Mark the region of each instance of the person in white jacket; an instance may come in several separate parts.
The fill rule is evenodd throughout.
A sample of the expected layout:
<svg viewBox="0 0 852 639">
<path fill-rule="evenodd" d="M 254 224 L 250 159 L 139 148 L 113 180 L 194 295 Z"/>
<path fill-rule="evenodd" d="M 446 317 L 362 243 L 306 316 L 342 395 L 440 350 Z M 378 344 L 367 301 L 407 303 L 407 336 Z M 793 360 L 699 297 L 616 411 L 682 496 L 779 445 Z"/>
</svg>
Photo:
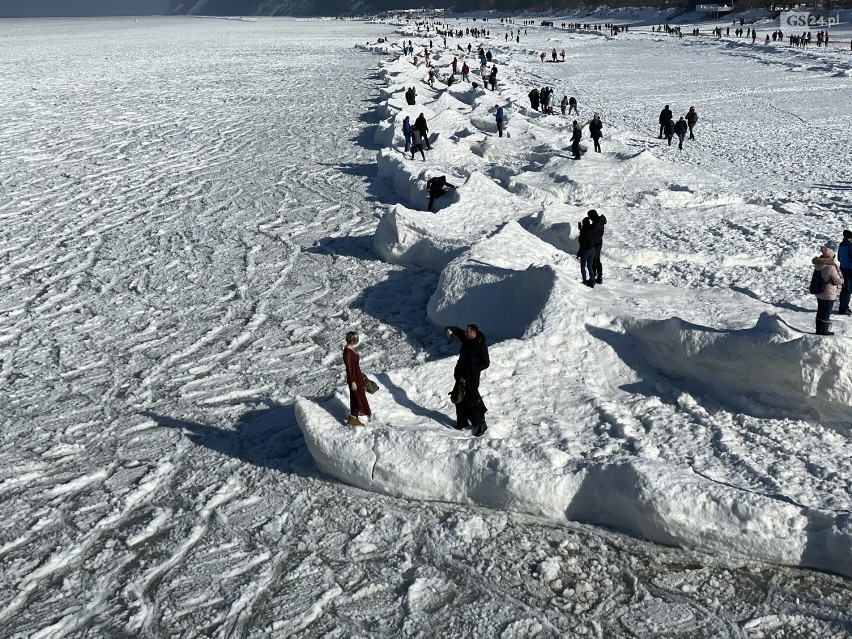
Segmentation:
<svg viewBox="0 0 852 639">
<path fill-rule="evenodd" d="M 820 255 L 813 258 L 812 262 L 815 270 L 819 272 L 824 286 L 822 292 L 815 294 L 818 306 L 816 317 L 816 335 L 834 335 L 830 330 L 831 326 L 830 317 L 835 301 L 844 282 L 843 277 L 835 261 L 835 252 L 827 246 L 821 246 Z"/>
</svg>

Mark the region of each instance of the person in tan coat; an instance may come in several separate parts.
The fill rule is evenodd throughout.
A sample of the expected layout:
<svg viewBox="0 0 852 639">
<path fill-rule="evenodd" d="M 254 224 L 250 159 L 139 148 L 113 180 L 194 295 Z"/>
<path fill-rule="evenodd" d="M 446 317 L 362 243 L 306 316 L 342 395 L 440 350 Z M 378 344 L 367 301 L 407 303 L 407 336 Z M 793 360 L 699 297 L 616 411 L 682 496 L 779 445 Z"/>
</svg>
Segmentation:
<svg viewBox="0 0 852 639">
<path fill-rule="evenodd" d="M 843 277 L 835 261 L 835 252 L 827 246 L 821 246 L 820 255 L 813 258 L 812 262 L 815 270 L 819 272 L 824 286 L 822 292 L 815 294 L 818 306 L 816 317 L 816 335 L 834 335 L 830 330 L 831 326 L 830 315 L 836 299 L 844 283 Z"/>
</svg>

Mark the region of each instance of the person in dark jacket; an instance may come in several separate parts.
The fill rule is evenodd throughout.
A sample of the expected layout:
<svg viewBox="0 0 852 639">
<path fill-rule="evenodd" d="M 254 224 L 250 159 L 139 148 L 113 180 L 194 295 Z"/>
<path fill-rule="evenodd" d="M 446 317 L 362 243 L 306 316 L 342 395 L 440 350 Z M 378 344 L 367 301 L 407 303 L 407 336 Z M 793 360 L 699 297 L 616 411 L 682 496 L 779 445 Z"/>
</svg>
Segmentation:
<svg viewBox="0 0 852 639">
<path fill-rule="evenodd" d="M 591 218 L 587 217 L 579 224 L 579 247 L 576 255 L 580 261 L 581 273 L 584 285 L 594 288 L 595 284 L 594 262 L 595 252 L 593 229 L 593 224 Z"/>
<path fill-rule="evenodd" d="M 435 199 L 444 195 L 447 193 L 446 188 L 455 188 L 455 185 L 447 182 L 446 177 L 442 175 L 428 179 L 426 186 L 429 196 L 429 200 L 427 210 L 431 212 L 433 209 L 433 204 Z"/>
<path fill-rule="evenodd" d="M 404 136 L 405 140 L 405 145 L 404 152 L 409 152 L 411 145 L 411 127 L 410 120 L 409 116 L 405 116 L 402 125 L 402 132 Z"/>
<path fill-rule="evenodd" d="M 690 106 L 690 107 L 686 116 L 686 121 L 688 126 L 689 134 L 689 139 L 695 139 L 693 133 L 693 128 L 697 123 L 698 119 L 698 115 L 696 110 L 694 106 Z"/>
<path fill-rule="evenodd" d="M 821 246 L 820 251 L 820 256 L 814 257 L 812 261 L 815 270 L 819 271 L 824 287 L 822 292 L 816 294 L 818 307 L 816 317 L 816 334 L 829 336 L 834 334 L 831 330 L 830 314 L 839 291 L 844 284 L 844 280 L 835 262 L 835 252 L 827 246 Z"/>
<path fill-rule="evenodd" d="M 418 117 L 415 121 L 414 128 L 420 131 L 421 137 L 426 146 L 428 150 L 431 150 L 431 146 L 428 135 L 428 126 L 424 114 L 420 113 Z"/>
<path fill-rule="evenodd" d="M 405 93 L 405 98 L 408 105 L 414 105 L 416 102 L 416 95 L 414 87 L 410 87 Z"/>
<path fill-rule="evenodd" d="M 581 159 L 580 142 L 582 135 L 582 129 L 577 120 L 574 120 L 572 126 L 571 148 L 573 155 L 573 159 L 577 160 Z"/>
<path fill-rule="evenodd" d="M 568 114 L 570 115 L 573 109 L 574 114 L 579 115 L 578 106 L 577 108 L 578 103 L 575 97 L 571 96 L 568 103 L 569 105 Z"/>
<path fill-rule="evenodd" d="M 668 142 L 668 145 L 671 146 L 672 141 L 674 134 L 674 128 L 675 124 L 673 120 L 669 120 L 664 126 L 664 134 Z"/>
<path fill-rule="evenodd" d="M 662 139 L 663 137 L 664 128 L 667 122 L 673 121 L 673 114 L 669 107 L 668 103 L 660 113 L 659 118 L 660 130 L 659 134 L 659 138 Z"/>
<path fill-rule="evenodd" d="M 838 314 L 847 315 L 852 315 L 852 310 L 850 310 L 850 298 L 852 298 L 852 231 L 848 230 L 843 230 L 843 239 L 838 248 L 837 255 L 840 265 L 840 269 L 844 282 L 839 298 L 839 307 Z"/>
<path fill-rule="evenodd" d="M 449 326 L 444 329 L 448 338 L 457 337 L 462 341 L 458 359 L 454 371 L 454 379 L 456 383 L 453 393 L 454 395 L 461 384 L 464 388 L 464 396 L 461 402 L 456 403 L 456 412 L 457 420 L 455 428 L 459 430 L 463 429 L 469 425 L 473 427 L 475 436 L 479 437 L 486 432 L 487 426 L 484 416 L 487 411 L 479 391 L 481 372 L 491 366 L 485 336 L 475 324 L 469 324 L 465 330 L 455 326 Z"/>
<path fill-rule="evenodd" d="M 683 142 L 688 129 L 687 123 L 682 115 L 678 121 L 673 127 L 674 133 L 678 135 L 679 141 L 679 149 L 683 150 Z"/>
<path fill-rule="evenodd" d="M 540 93 L 538 88 L 533 88 L 528 95 L 532 109 L 538 111 L 539 109 L 540 97 Z"/>
<path fill-rule="evenodd" d="M 589 123 L 589 131 L 594 143 L 594 148 L 595 152 L 601 152 L 600 141 L 602 134 L 602 123 L 599 114 L 595 113 L 593 118 Z"/>
<path fill-rule="evenodd" d="M 607 221 L 605 216 L 600 214 L 593 209 L 588 211 L 588 217 L 592 222 L 592 232 L 595 251 L 594 260 L 593 264 L 595 273 L 595 283 L 602 284 L 602 267 L 600 259 L 605 228 Z"/>
</svg>

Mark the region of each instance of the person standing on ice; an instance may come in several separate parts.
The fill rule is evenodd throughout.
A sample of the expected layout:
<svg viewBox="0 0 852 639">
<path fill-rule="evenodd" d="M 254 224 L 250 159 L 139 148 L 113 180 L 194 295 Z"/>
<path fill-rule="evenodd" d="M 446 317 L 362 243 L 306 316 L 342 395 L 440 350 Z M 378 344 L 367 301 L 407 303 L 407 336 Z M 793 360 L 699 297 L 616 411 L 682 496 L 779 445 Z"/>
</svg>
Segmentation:
<svg viewBox="0 0 852 639">
<path fill-rule="evenodd" d="M 829 336 L 835 334 L 830 331 L 831 326 L 830 315 L 839 291 L 844 284 L 844 279 L 834 260 L 835 252 L 827 246 L 821 246 L 820 251 L 820 256 L 814 257 L 812 261 L 815 270 L 819 272 L 824 286 L 823 291 L 816 294 L 818 307 L 816 317 L 816 334 Z"/>
<path fill-rule="evenodd" d="M 425 117 L 423 113 L 420 113 L 418 117 L 415 121 L 414 128 L 420 131 L 421 136 L 423 141 L 426 145 L 428 150 L 431 150 L 431 146 L 428 137 L 428 131 L 429 131 Z"/>
<path fill-rule="evenodd" d="M 689 139 L 695 139 L 693 133 L 693 128 L 697 123 L 698 119 L 698 115 L 696 110 L 694 106 L 690 106 L 688 112 L 686 116 L 686 121 L 688 126 L 689 134 Z"/>
<path fill-rule="evenodd" d="M 577 120 L 574 120 L 572 126 L 571 148 L 574 160 L 578 160 L 581 159 L 580 142 L 582 135 L 582 129 Z"/>
<path fill-rule="evenodd" d="M 463 64 L 461 71 L 462 75 L 462 80 L 465 81 L 469 81 L 469 78 L 470 68 L 465 60 Z"/>
<path fill-rule="evenodd" d="M 360 356 L 354 349 L 361 339 L 356 331 L 351 331 L 346 334 L 346 343 L 343 354 L 343 359 L 346 372 L 347 385 L 350 391 L 350 414 L 345 424 L 351 426 L 361 426 L 365 425 L 357 418 L 362 415 L 371 417 L 371 411 L 366 396 L 362 373 L 360 367 Z"/>
<path fill-rule="evenodd" d="M 410 117 L 405 115 L 402 125 L 402 132 L 404 136 L 405 140 L 405 145 L 404 152 L 408 152 L 410 150 L 411 142 L 411 130 Z"/>
<path fill-rule="evenodd" d="M 539 109 L 540 97 L 540 93 L 538 88 L 534 88 L 529 92 L 528 97 L 530 101 L 531 107 L 533 110 L 538 111 Z"/>
<path fill-rule="evenodd" d="M 673 120 L 673 114 L 667 103 L 664 108 L 660 113 L 659 118 L 660 129 L 659 134 L 659 138 L 662 139 L 664 130 L 666 123 Z"/>
<path fill-rule="evenodd" d="M 469 425 L 473 427 L 475 436 L 480 437 L 488 430 L 484 415 L 487 411 L 479 391 L 481 372 L 491 365 L 485 337 L 476 324 L 468 324 L 465 331 L 457 326 L 446 326 L 445 331 L 448 338 L 456 337 L 462 342 L 454 372 L 455 387 L 452 394 L 456 409 L 456 430 L 462 430 Z M 463 395 L 460 399 L 457 394 L 460 388 Z"/>
<path fill-rule="evenodd" d="M 495 119 L 499 137 L 503 138 L 503 127 L 505 115 L 504 108 L 499 104 L 495 104 Z"/>
<path fill-rule="evenodd" d="M 579 115 L 578 107 L 577 105 L 577 101 L 575 97 L 571 96 L 568 101 L 569 108 L 567 113 L 570 115 L 573 109 L 574 114 Z"/>
<path fill-rule="evenodd" d="M 593 224 L 591 218 L 585 217 L 579 225 L 579 247 L 576 256 L 580 261 L 581 273 L 583 284 L 591 288 L 595 287 L 595 278 L 594 265 L 595 251 L 593 229 Z"/>
<path fill-rule="evenodd" d="M 561 113 L 564 117 L 566 115 L 566 111 L 568 104 L 568 96 L 564 95 L 560 103 Z"/>
<path fill-rule="evenodd" d="M 684 116 L 680 116 L 679 120 L 675 124 L 673 128 L 674 132 L 678 136 L 679 140 L 679 149 L 682 150 L 683 148 L 683 144 L 688 128 L 687 122 L 685 121 Z"/>
<path fill-rule="evenodd" d="M 595 274 L 595 283 L 602 284 L 602 273 L 601 256 L 603 239 L 605 228 L 607 221 L 605 216 L 600 214 L 594 209 L 588 211 L 587 216 L 592 222 L 592 233 L 595 251 L 593 266 Z"/>
<path fill-rule="evenodd" d="M 415 151 L 419 151 L 424 162 L 425 162 L 425 154 L 423 150 L 422 140 L 423 138 L 420 130 L 416 127 L 411 130 L 411 160 L 413 160 L 415 155 Z"/>
<path fill-rule="evenodd" d="M 593 139 L 595 152 L 601 152 L 600 141 L 602 134 L 602 123 L 599 114 L 595 113 L 593 118 L 588 125 L 591 138 Z"/>
<path fill-rule="evenodd" d="M 669 120 L 664 127 L 664 134 L 669 146 L 671 146 L 672 141 L 674 133 L 674 128 L 675 124 L 673 120 Z"/>
<path fill-rule="evenodd" d="M 844 282 L 839 298 L 839 307 L 838 314 L 852 315 L 852 310 L 850 310 L 850 298 L 852 298 L 852 231 L 848 230 L 843 230 L 843 239 L 838 248 L 837 255 L 840 265 L 840 271 L 843 278 Z"/>
<path fill-rule="evenodd" d="M 494 91 L 496 90 L 497 76 L 498 70 L 496 65 L 494 65 L 491 70 L 488 80 L 489 81 L 491 90 Z"/>
</svg>

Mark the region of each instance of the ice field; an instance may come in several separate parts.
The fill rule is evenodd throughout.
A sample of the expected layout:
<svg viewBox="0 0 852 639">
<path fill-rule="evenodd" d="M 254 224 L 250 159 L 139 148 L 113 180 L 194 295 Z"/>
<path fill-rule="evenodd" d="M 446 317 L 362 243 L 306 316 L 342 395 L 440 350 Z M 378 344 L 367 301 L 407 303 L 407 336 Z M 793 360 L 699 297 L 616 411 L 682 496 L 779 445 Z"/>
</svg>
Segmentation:
<svg viewBox="0 0 852 639">
<path fill-rule="evenodd" d="M 436 67 L 445 74 L 457 44 L 490 47 L 500 70 L 498 92 L 424 84 L 425 72 L 398 55 L 401 38 L 429 42 L 409 26 L 281 19 L 119 18 L 0 21 L 0 548 L 0 637 L 52 637 L 841 637 L 852 636 L 850 322 L 836 320 L 834 339 L 812 336 L 815 303 L 807 291 L 811 257 L 850 226 L 850 52 L 648 34 L 616 36 L 533 28 L 510 46 L 493 20 L 491 39 L 434 40 Z M 489 338 L 493 365 L 482 377 L 490 430 L 480 440 L 451 429 L 450 386 L 458 344 L 446 341 L 441 326 L 477 322 Z M 597 111 L 604 121 L 603 153 L 569 161 L 566 118 L 533 113 L 525 94 L 543 84 L 578 98 L 583 122 Z M 347 411 L 341 351 L 346 330 L 362 332 L 362 367 L 379 381 L 374 420 L 358 431 L 342 426 Z M 607 215 L 603 285 L 589 291 L 579 283 L 575 228 L 589 207 Z M 682 153 L 656 139 L 658 112 L 668 102 L 678 116 L 694 103 L 702 119 Z M 422 112 L 429 118 L 434 149 L 414 162 L 401 153 L 401 114 Z M 458 188 L 426 214 L 425 177 L 444 173 Z M 506 138 L 497 138 L 492 109 L 498 101 L 510 112 Z M 565 48 L 566 64 L 540 63 L 537 53 Z M 418 106 L 406 108 L 402 88 L 416 85 Z"/>
</svg>

